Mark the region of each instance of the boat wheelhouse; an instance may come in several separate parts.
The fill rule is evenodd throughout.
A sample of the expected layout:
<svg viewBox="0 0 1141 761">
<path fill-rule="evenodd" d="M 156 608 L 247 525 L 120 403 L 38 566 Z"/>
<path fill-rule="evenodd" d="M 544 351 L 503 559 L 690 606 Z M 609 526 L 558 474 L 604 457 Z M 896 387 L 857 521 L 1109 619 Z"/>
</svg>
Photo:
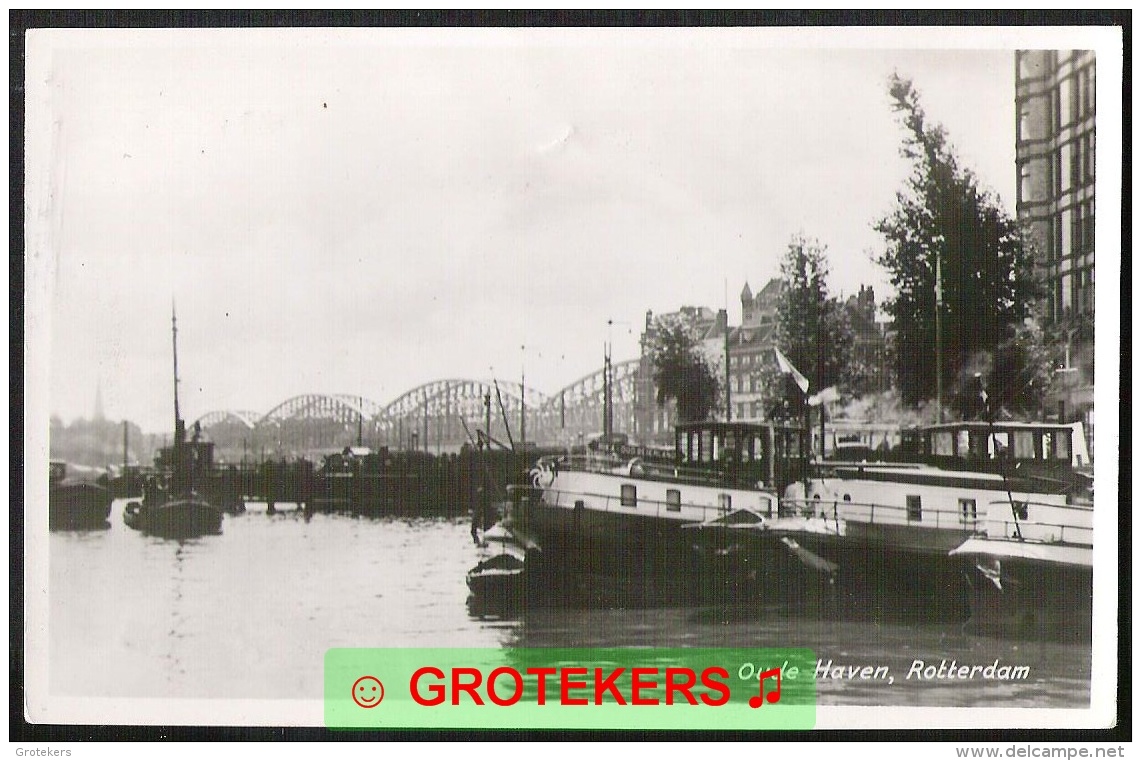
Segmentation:
<svg viewBox="0 0 1141 761">
<path fill-rule="evenodd" d="M 914 428 L 902 431 L 900 447 L 903 459 L 952 470 L 968 470 L 1000 473 L 1018 470 L 1020 476 L 1063 477 L 1090 466 L 1091 462 L 1082 423 L 1069 423 L 963 421 Z"/>
<path fill-rule="evenodd" d="M 782 499 L 781 519 L 768 523 L 767 529 L 787 536 L 817 557 L 838 567 L 838 580 L 854 605 L 869 599 L 911 612 L 927 611 L 940 618 L 966 618 L 970 607 L 960 561 L 949 554 L 973 537 L 1008 536 L 1021 521 L 1028 527 L 1059 525 L 1074 505 L 1084 477 L 1077 467 L 1089 459 L 1080 424 L 967 422 L 930 426 L 905 432 L 902 457 L 893 462 L 850 464 L 831 468 L 826 475 L 790 485 Z"/>
<path fill-rule="evenodd" d="M 1036 513 L 1069 503 L 1085 478 L 1074 466 L 1089 459 L 1080 425 L 1062 425 L 1043 423 L 994 423 L 965 422 L 939 425 L 909 431 L 904 437 L 904 461 L 845 465 L 832 468 L 826 477 L 809 479 L 788 489 L 783 504 L 785 514 L 816 517 L 847 524 L 846 535 L 859 535 L 891 547 L 946 553 L 969 535 L 985 532 L 986 507 L 1003 499 L 1025 512 L 1032 503 Z"/>
</svg>

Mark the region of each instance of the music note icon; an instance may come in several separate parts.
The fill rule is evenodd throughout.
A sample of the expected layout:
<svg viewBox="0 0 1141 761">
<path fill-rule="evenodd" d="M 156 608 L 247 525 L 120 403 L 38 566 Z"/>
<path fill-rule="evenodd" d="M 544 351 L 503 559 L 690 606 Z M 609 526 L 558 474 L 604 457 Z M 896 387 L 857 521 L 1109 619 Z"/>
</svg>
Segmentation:
<svg viewBox="0 0 1141 761">
<path fill-rule="evenodd" d="M 781 672 L 780 668 L 771 668 L 759 674 L 760 692 L 757 696 L 750 697 L 748 705 L 752 708 L 758 708 L 762 706 L 766 700 L 771 704 L 779 701 L 781 692 Z M 774 676 L 776 680 L 776 688 L 770 691 L 766 694 L 764 690 L 764 682 L 766 678 L 772 678 Z"/>
</svg>

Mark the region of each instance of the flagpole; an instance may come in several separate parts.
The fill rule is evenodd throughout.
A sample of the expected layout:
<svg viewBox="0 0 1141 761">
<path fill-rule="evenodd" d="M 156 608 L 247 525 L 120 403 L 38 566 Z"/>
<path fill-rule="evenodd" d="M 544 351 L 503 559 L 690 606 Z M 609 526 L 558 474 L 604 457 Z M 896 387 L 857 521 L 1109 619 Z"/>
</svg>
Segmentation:
<svg viewBox="0 0 1141 761">
<path fill-rule="evenodd" d="M 773 346 L 779 369 L 784 373 L 792 376 L 803 397 L 803 427 L 801 431 L 801 451 L 805 496 L 806 501 L 809 495 L 808 448 L 811 444 L 811 432 L 812 434 L 809 399 L 809 380 L 801 373 L 796 368 L 777 346 Z"/>
<path fill-rule="evenodd" d="M 942 423 L 942 392 L 941 329 L 942 286 L 940 256 L 936 250 L 935 285 L 935 359 L 936 393 L 935 401 L 936 409 L 936 423 Z"/>
</svg>

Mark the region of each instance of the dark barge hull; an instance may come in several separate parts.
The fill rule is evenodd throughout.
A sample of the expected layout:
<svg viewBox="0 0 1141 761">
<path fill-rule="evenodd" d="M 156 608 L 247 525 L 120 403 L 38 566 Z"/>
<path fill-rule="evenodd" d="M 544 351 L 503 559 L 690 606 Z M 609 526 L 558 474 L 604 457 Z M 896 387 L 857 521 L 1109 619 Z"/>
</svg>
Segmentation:
<svg viewBox="0 0 1141 761">
<path fill-rule="evenodd" d="M 308 503 L 315 512 L 345 512 L 367 515 L 391 515 L 418 514 L 425 510 L 427 503 L 424 484 L 416 477 L 407 475 L 337 473 L 333 474 L 318 474 L 314 481 L 314 489 L 308 497 Z"/>
<path fill-rule="evenodd" d="M 109 489 L 93 483 L 81 482 L 69 484 L 57 484 L 49 488 L 49 530 L 75 530 L 108 528 L 113 496 Z"/>
<path fill-rule="evenodd" d="M 769 535 L 744 538 L 729 531 L 699 527 L 691 522 L 586 509 L 549 506 L 536 499 L 522 509 L 514 507 L 509 527 L 519 543 L 537 548 L 528 555 L 528 571 L 543 589 L 562 588 L 571 597 L 589 597 L 597 604 L 632 607 L 680 604 L 731 604 L 754 608 L 781 606 L 813 598 L 807 591 L 810 587 L 831 586 L 827 575 L 804 573 L 802 565 L 776 537 Z"/>
<path fill-rule="evenodd" d="M 594 594 L 597 602 L 633 607 L 666 603 L 669 599 L 684 598 L 696 568 L 696 559 L 690 543 L 691 537 L 683 532 L 680 523 L 649 516 L 633 516 L 587 509 L 552 507 L 536 499 L 520 509 L 513 509 L 509 528 L 518 543 L 534 548 L 528 558 L 528 573 L 544 588 L 560 590 L 569 597 L 577 598 Z"/>
<path fill-rule="evenodd" d="M 204 500 L 192 497 L 174 499 L 150 506 L 131 502 L 124 511 L 124 521 L 127 526 L 148 535 L 171 539 L 184 539 L 207 535 L 222 534 L 223 510 Z"/>
<path fill-rule="evenodd" d="M 1072 564 L 1041 559 L 975 554 L 964 554 L 959 557 L 971 591 L 971 614 L 966 628 L 970 632 L 986 636 L 1089 644 L 1092 640 L 1093 610 L 1093 579 L 1092 564 Z"/>
<path fill-rule="evenodd" d="M 970 589 L 963 574 L 961 562 L 947 555 L 966 538 L 957 532 L 912 529 L 907 540 L 900 532 L 881 532 L 877 526 L 875 531 L 847 535 L 813 531 L 774 531 L 798 546 L 805 572 L 811 573 L 823 562 L 835 567 L 832 605 L 839 616 L 847 619 L 870 620 L 963 623 L 970 615 Z"/>
</svg>

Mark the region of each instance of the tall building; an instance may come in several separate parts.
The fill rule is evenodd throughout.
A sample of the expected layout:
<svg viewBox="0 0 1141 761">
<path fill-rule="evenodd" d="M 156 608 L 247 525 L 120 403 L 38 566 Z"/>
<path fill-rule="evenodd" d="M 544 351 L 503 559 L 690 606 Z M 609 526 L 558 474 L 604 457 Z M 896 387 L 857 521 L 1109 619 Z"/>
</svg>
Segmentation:
<svg viewBox="0 0 1141 761">
<path fill-rule="evenodd" d="M 1063 366 L 1058 368 L 1048 400 L 1055 414 L 1066 420 L 1080 420 L 1092 427 L 1094 361 L 1093 342 L 1094 289 L 1095 149 L 1095 52 L 1076 50 L 1034 50 L 1015 53 L 1017 118 L 1016 157 L 1018 181 L 1016 209 L 1019 219 L 1029 227 L 1038 244 L 1036 270 L 1047 291 L 1040 310 L 1044 326 L 1064 337 L 1068 350 Z"/>
<path fill-rule="evenodd" d="M 887 347 L 887 323 L 877 321 L 877 307 L 873 287 L 869 285 L 860 285 L 858 293 L 848 297 L 844 305 L 848 315 L 853 341 L 851 361 L 857 365 L 863 378 L 856 393 L 878 393 L 888 390 L 891 384 Z"/>
<path fill-rule="evenodd" d="M 779 278 L 772 278 L 754 296 L 747 282 L 741 292 L 742 325 L 730 331 L 729 341 L 730 371 L 730 401 L 734 420 L 758 421 L 765 419 L 765 367 L 775 362 L 773 350 L 777 345 L 778 303 L 787 285 Z"/>
<path fill-rule="evenodd" d="M 680 321 L 690 326 L 720 384 L 729 383 L 729 399 L 722 398 L 712 414 L 715 419 L 760 422 L 767 418 L 766 402 L 771 404 L 772 392 L 764 384 L 771 383 L 776 365 L 774 349 L 777 345 L 779 303 L 788 285 L 779 278 L 771 278 L 755 295 L 746 282 L 740 296 L 742 321 L 740 326 L 729 327 L 727 310 L 714 311 L 705 307 L 683 307 L 678 311 L 661 317 Z M 859 292 L 845 302 L 853 332 L 853 359 L 865 366 L 867 378 L 861 393 L 878 392 L 891 386 L 886 357 L 887 337 L 884 324 L 877 322 L 874 289 L 870 286 L 860 286 Z M 658 407 L 650 352 L 655 336 L 655 316 L 647 311 L 642 343 L 635 417 L 635 433 L 645 442 L 671 443 L 676 415 L 675 404 Z M 725 365 L 726 357 L 729 362 L 728 374 Z"/>
<path fill-rule="evenodd" d="M 766 414 L 765 401 L 772 396 L 764 386 L 765 381 L 771 382 L 771 373 L 765 373 L 766 368 L 771 369 L 775 363 L 774 349 L 778 341 L 778 312 L 780 300 L 787 285 L 779 278 L 772 278 L 755 296 L 746 282 L 741 294 L 742 326 L 730 330 L 730 389 L 734 420 L 764 421 Z M 876 320 L 877 308 L 873 287 L 861 285 L 858 293 L 849 297 L 844 303 L 852 333 L 852 360 L 862 368 L 864 379 L 860 387 L 853 390 L 856 394 L 881 392 L 891 386 L 887 357 L 887 337 L 885 324 Z"/>
</svg>

